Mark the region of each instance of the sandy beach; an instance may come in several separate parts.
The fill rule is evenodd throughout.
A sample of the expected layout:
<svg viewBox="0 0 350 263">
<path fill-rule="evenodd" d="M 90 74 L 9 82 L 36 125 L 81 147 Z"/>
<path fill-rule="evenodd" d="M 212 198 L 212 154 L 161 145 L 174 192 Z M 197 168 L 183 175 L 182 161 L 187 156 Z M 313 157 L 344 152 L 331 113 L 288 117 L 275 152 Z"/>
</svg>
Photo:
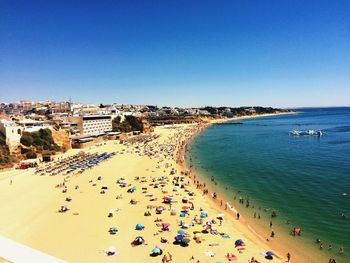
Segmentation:
<svg viewBox="0 0 350 263">
<path fill-rule="evenodd" d="M 209 195 L 203 195 L 203 187 L 196 188 L 194 175 L 185 175 L 186 169 L 183 165 L 184 144 L 206 126 L 193 124 L 156 127 L 153 136 L 135 139 L 123 144 L 112 141 L 83 150 L 91 153 L 116 152 L 115 156 L 80 174 L 58 174 L 54 176 L 34 174 L 35 169 L 6 171 L 0 174 L 0 201 L 2 213 L 0 220 L 0 234 L 4 236 L 69 262 L 160 262 L 173 259 L 169 262 L 228 262 L 227 253 L 238 262 L 247 262 L 253 257 L 259 262 L 270 262 L 263 254 L 272 249 L 269 243 L 258 237 L 245 222 L 244 218 L 236 219 L 236 214 L 223 204 L 214 203 Z M 286 255 L 276 253 L 281 249 L 274 244 L 274 262 L 286 262 Z M 65 158 L 70 155 L 76 154 L 79 150 L 71 150 L 58 158 Z M 139 235 L 143 238 L 140 245 L 131 244 Z M 61 206 L 67 206 L 68 212 L 58 212 Z M 292 253 L 292 262 L 302 262 Z M 240 239 L 244 243 L 236 246 L 235 241 Z M 68 196 L 72 201 L 65 201 Z M 109 228 L 116 228 L 111 233 Z M 173 243 L 178 235 L 178 242 Z M 108 249 L 112 255 L 108 256 Z M 150 215 L 144 216 L 147 211 Z M 152 251 L 156 254 L 150 255 Z"/>
</svg>

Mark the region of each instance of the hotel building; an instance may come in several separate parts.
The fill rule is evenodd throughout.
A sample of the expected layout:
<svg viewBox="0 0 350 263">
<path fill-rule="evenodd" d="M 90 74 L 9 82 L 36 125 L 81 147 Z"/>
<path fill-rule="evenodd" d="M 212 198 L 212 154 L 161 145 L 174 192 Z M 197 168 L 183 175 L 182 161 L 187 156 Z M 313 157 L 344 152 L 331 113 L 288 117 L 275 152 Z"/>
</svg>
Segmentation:
<svg viewBox="0 0 350 263">
<path fill-rule="evenodd" d="M 76 126 L 79 131 L 80 135 L 99 135 L 112 131 L 112 115 L 87 115 L 85 116 L 73 117 L 69 117 L 69 121 L 77 124 Z"/>
</svg>

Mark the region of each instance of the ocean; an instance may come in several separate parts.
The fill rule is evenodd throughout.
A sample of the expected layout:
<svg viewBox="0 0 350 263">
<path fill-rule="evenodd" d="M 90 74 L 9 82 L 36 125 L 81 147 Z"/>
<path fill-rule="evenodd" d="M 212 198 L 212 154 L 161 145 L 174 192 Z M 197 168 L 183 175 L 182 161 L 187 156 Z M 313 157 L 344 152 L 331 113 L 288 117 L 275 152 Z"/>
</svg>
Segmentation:
<svg viewBox="0 0 350 263">
<path fill-rule="evenodd" d="M 276 211 L 277 217 L 273 218 L 273 224 L 288 238 L 293 242 L 301 242 L 318 254 L 324 255 L 327 263 L 329 258 L 336 258 L 338 262 L 350 262 L 350 108 L 306 108 L 296 110 L 299 114 L 269 116 L 235 121 L 244 123 L 239 125 L 227 125 L 221 124 L 213 125 L 200 134 L 189 144 L 186 159 L 192 169 L 210 183 L 213 176 L 217 185 L 211 186 L 226 197 L 248 217 L 253 219 L 253 213 L 262 214 L 258 224 L 265 225 L 271 220 L 271 211 Z M 323 136 L 293 136 L 288 133 L 292 130 L 308 130 L 311 129 L 323 131 Z M 293 226 L 300 227 L 302 231 L 302 237 L 292 237 L 289 233 Z M 238 202 L 240 196 L 251 203 L 248 208 Z M 323 250 L 319 249 L 316 239 L 320 239 L 323 245 Z M 340 247 L 344 247 L 344 254 L 340 255 L 339 251 Z M 330 244 L 332 248 L 328 249 Z"/>
</svg>

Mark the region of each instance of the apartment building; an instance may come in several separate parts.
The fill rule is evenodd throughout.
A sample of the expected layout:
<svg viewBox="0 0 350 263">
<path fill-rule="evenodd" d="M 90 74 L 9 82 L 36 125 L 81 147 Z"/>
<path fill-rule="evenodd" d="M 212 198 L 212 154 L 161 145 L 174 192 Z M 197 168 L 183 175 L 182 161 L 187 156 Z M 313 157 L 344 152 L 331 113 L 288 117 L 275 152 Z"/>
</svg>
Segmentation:
<svg viewBox="0 0 350 263">
<path fill-rule="evenodd" d="M 85 115 L 87 116 L 71 117 L 68 118 L 70 122 L 78 124 L 77 125 L 77 129 L 79 130 L 81 136 L 82 135 L 99 135 L 108 132 L 112 131 L 112 115 Z"/>
</svg>

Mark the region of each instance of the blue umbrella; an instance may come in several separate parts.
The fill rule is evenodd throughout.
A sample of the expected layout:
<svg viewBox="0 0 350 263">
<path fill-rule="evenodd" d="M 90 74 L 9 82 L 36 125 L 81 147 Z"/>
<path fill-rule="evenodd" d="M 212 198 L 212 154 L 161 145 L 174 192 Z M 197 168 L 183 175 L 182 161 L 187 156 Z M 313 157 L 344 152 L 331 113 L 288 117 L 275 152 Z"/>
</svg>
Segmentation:
<svg viewBox="0 0 350 263">
<path fill-rule="evenodd" d="M 269 251 L 265 253 L 267 254 L 265 255 L 269 256 L 273 256 L 275 254 L 271 251 Z"/>
<path fill-rule="evenodd" d="M 143 228 L 144 227 L 140 224 L 137 224 L 135 228 L 137 230 L 142 230 Z"/>
<path fill-rule="evenodd" d="M 237 246 L 242 244 L 244 242 L 240 239 L 239 239 L 235 241 L 235 245 L 237 245 Z M 266 252 L 266 254 L 267 254 L 267 253 Z"/>
<path fill-rule="evenodd" d="M 156 254 L 159 253 L 159 248 L 153 248 L 151 251 L 152 254 Z"/>
<path fill-rule="evenodd" d="M 178 230 L 178 232 L 176 232 L 180 235 L 184 235 L 185 233 L 185 231 L 183 230 Z"/>
<path fill-rule="evenodd" d="M 184 238 L 183 235 L 179 235 L 174 238 L 178 241 L 180 241 Z"/>
</svg>

